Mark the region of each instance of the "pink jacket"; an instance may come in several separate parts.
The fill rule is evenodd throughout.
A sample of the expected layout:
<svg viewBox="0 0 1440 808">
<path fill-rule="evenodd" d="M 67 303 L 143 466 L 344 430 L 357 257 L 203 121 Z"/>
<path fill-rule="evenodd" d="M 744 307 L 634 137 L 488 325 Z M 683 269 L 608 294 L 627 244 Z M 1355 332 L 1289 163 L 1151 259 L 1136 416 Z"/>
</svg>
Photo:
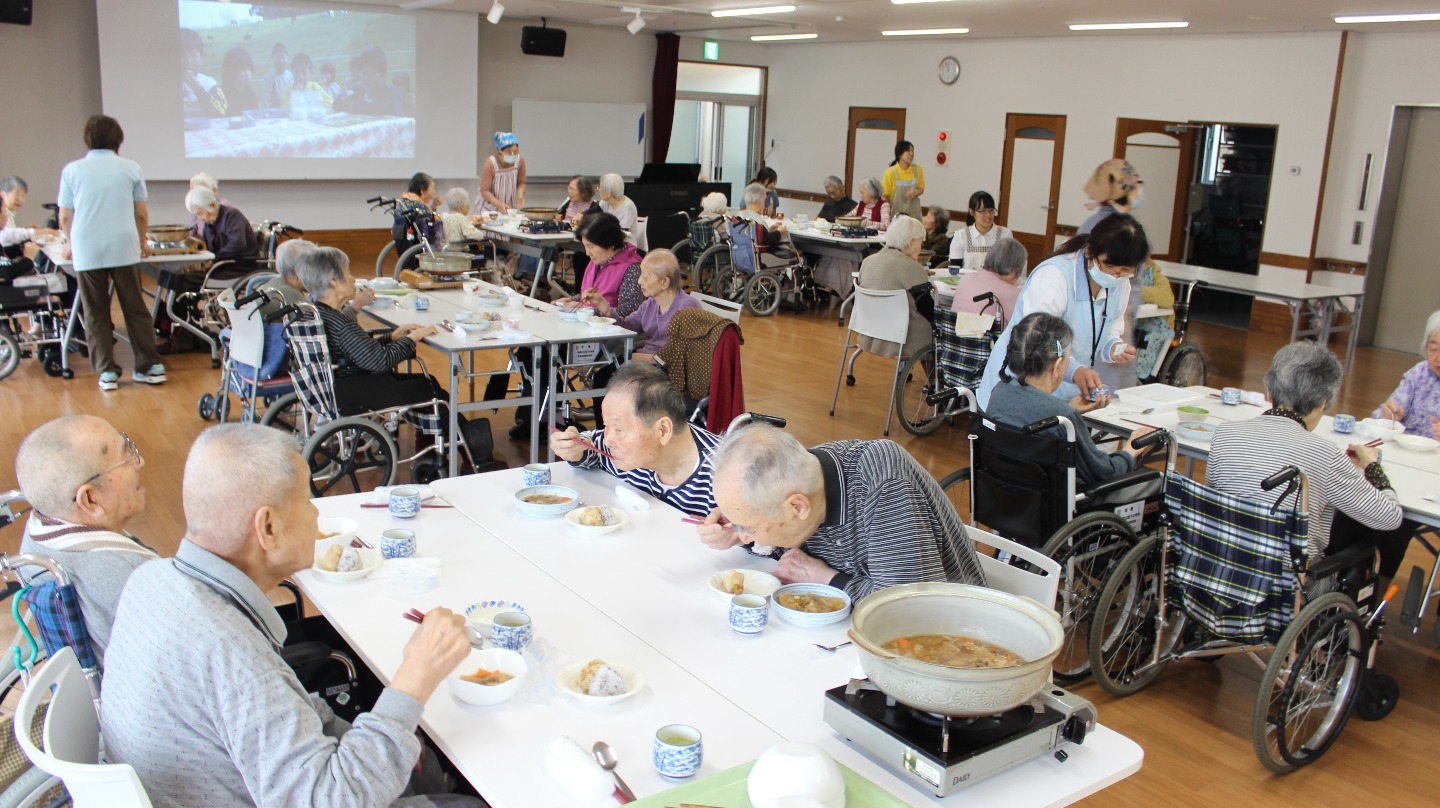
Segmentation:
<svg viewBox="0 0 1440 808">
<path fill-rule="evenodd" d="M 626 242 L 624 248 L 598 269 L 593 261 L 589 263 L 584 273 L 581 286 L 582 290 L 596 289 L 612 308 L 618 305 L 620 285 L 627 269 L 641 261 L 641 257 L 635 245 Z"/>
</svg>

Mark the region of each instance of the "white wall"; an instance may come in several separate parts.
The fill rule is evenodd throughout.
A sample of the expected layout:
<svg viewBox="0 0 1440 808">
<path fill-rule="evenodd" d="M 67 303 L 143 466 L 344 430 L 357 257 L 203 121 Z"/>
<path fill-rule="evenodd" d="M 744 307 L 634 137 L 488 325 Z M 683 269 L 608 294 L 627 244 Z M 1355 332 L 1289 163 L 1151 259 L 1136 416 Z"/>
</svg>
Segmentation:
<svg viewBox="0 0 1440 808">
<path fill-rule="evenodd" d="M 1378 206 L 1393 108 L 1397 105 L 1440 104 L 1440 36 L 1424 33 L 1384 33 L 1380 34 L 1351 34 L 1348 42 L 1321 224 L 1316 250 L 1318 256 L 1360 261 L 1368 261 L 1375 214 Z M 1374 154 L 1365 212 L 1358 209 L 1365 154 Z M 1352 227 L 1357 220 L 1365 223 L 1361 245 L 1351 245 Z"/>
<path fill-rule="evenodd" d="M 767 163 L 778 171 L 781 187 L 819 190 L 826 174 L 843 174 L 848 106 L 906 107 L 906 139 L 914 142 L 928 182 L 925 201 L 959 209 L 976 188 L 999 193 L 1006 113 L 1017 112 L 1067 115 L 1067 131 L 1059 204 L 1059 222 L 1078 225 L 1086 215 L 1081 187 L 1096 165 L 1112 156 L 1116 117 L 1279 125 L 1279 137 L 1264 251 L 1294 255 L 1309 255 L 1339 43 L 1339 33 L 1285 35 L 1080 37 L 1052 39 L 777 45 L 770 49 L 769 105 Z M 935 76 L 941 57 L 955 53 L 962 62 L 962 79 L 949 88 Z M 952 133 L 951 163 L 944 167 L 935 166 L 936 134 L 943 129 Z M 1288 174 L 1290 165 L 1301 166 L 1299 177 Z"/>
</svg>

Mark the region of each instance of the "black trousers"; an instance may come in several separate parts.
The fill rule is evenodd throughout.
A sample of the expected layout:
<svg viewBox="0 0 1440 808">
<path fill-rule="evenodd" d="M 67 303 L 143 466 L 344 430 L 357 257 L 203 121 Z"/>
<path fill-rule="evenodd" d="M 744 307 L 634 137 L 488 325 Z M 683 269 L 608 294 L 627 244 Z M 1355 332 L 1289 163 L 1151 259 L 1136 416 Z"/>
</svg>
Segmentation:
<svg viewBox="0 0 1440 808">
<path fill-rule="evenodd" d="M 1389 530 L 1378 530 L 1361 524 L 1343 513 L 1337 511 L 1332 524 L 1329 543 L 1325 555 L 1332 555 L 1353 546 L 1368 544 L 1374 546 L 1380 556 L 1378 575 L 1393 580 L 1402 562 L 1410 542 L 1419 527 L 1418 523 L 1403 519 L 1399 527 Z"/>
<path fill-rule="evenodd" d="M 393 407 L 419 403 L 435 399 L 448 402 L 449 396 L 431 375 L 415 373 L 392 372 L 365 374 L 334 378 L 334 388 L 339 412 L 342 417 Z M 448 420 L 448 405 L 442 404 L 439 411 L 443 419 Z"/>
</svg>

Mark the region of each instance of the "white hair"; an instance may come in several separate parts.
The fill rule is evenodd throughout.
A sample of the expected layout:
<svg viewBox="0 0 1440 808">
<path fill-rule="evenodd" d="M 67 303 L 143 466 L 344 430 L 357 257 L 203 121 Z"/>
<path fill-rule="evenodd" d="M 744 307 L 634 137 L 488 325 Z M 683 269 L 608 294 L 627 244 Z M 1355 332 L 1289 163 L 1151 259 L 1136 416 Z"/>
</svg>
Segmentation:
<svg viewBox="0 0 1440 808">
<path fill-rule="evenodd" d="M 207 188 L 218 194 L 218 181 L 211 175 L 205 172 L 199 172 L 191 177 L 189 187 L 192 188 Z"/>
<path fill-rule="evenodd" d="M 832 187 L 843 188 L 844 184 L 844 180 L 838 176 L 830 175 L 824 181 L 823 186 L 827 189 Z"/>
<path fill-rule="evenodd" d="M 107 446 L 93 442 L 96 432 L 104 433 L 110 423 L 98 417 L 87 415 L 66 415 L 42 424 L 23 439 L 15 459 L 15 472 L 19 486 L 31 506 L 42 514 L 63 519 L 70 517 L 73 510 L 75 494 L 87 478 L 116 462 L 116 458 L 103 457 L 101 450 L 108 450 Z"/>
<path fill-rule="evenodd" d="M 1425 355 L 1428 345 L 1429 340 L 1437 334 L 1440 330 L 1440 310 L 1437 310 L 1428 317 L 1424 336 L 1421 342 L 1420 354 Z"/>
<path fill-rule="evenodd" d="M 607 196 L 617 198 L 624 196 L 624 181 L 621 175 L 612 173 L 601 176 L 598 183 L 599 190 Z"/>
<path fill-rule="evenodd" d="M 753 182 L 744 187 L 742 194 L 742 202 L 746 206 L 759 203 L 763 204 L 768 192 L 762 184 Z"/>
<path fill-rule="evenodd" d="M 470 199 L 469 192 L 465 189 L 461 187 L 452 187 L 445 192 L 444 199 L 445 204 L 450 212 L 468 213 L 470 209 Z"/>
<path fill-rule="evenodd" d="M 680 291 L 679 266 L 678 258 L 671 250 L 659 248 L 648 252 L 642 260 L 642 267 L 649 270 L 656 276 L 667 280 L 671 289 Z"/>
<path fill-rule="evenodd" d="M 783 430 L 758 423 L 725 435 L 712 455 L 712 463 L 717 479 L 733 467 L 742 473 L 742 495 L 749 506 L 762 514 L 774 516 L 780 513 L 787 498 L 794 493 L 811 494 L 823 485 L 819 463 L 796 438 Z"/>
<path fill-rule="evenodd" d="M 906 249 L 913 240 L 923 240 L 925 236 L 925 228 L 921 222 L 907 215 L 901 215 L 894 217 L 890 222 L 884 237 L 886 246 L 901 250 Z"/>
<path fill-rule="evenodd" d="M 337 248 L 329 247 L 317 247 L 311 250 L 304 250 L 296 259 L 296 273 L 306 291 L 317 299 L 325 295 L 333 283 L 343 280 L 349 262 L 347 254 Z"/>
<path fill-rule="evenodd" d="M 868 177 L 861 181 L 860 186 L 862 192 L 866 191 L 878 201 L 882 195 L 882 187 L 880 181 L 874 177 Z"/>
<path fill-rule="evenodd" d="M 724 213 L 728 206 L 728 201 L 725 195 L 719 192 L 712 192 L 701 199 L 701 210 L 706 213 L 717 214 Z"/>
<path fill-rule="evenodd" d="M 275 265 L 277 273 L 288 280 L 292 278 L 298 279 L 298 266 L 301 256 L 318 248 L 319 245 L 304 239 L 292 239 L 282 242 L 277 246 L 275 256 Z"/>
<path fill-rule="evenodd" d="M 183 505 L 187 526 L 187 538 L 207 549 L 222 555 L 229 555 L 241 549 L 250 536 L 254 514 L 262 507 L 282 508 L 298 489 L 308 485 L 296 472 L 294 461 L 299 455 L 298 446 L 291 434 L 249 422 L 212 426 L 200 434 L 189 452 L 183 476 Z"/>
<path fill-rule="evenodd" d="M 188 193 L 185 199 L 186 208 L 191 212 L 208 211 L 218 205 L 218 198 L 215 192 L 207 187 L 194 187 Z"/>
</svg>

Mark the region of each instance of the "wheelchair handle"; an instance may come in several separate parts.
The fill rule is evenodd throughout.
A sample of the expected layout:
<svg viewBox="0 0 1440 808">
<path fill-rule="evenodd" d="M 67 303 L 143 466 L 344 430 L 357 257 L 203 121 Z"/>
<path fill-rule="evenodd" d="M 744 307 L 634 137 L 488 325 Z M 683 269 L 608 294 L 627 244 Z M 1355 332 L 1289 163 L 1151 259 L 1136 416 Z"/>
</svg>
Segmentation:
<svg viewBox="0 0 1440 808">
<path fill-rule="evenodd" d="M 1055 427 L 1059 424 L 1060 420 L 1058 416 L 1052 416 L 1036 422 L 1024 426 L 1021 431 L 1027 436 L 1033 435 L 1039 432 Z"/>
<path fill-rule="evenodd" d="M 1169 431 L 1162 429 L 1156 429 L 1131 441 L 1131 445 L 1133 449 L 1141 450 L 1163 443 L 1169 436 Z"/>
<path fill-rule="evenodd" d="M 936 406 L 950 401 L 956 398 L 959 394 L 959 388 L 948 388 L 926 396 L 926 403 L 931 406 Z"/>
<path fill-rule="evenodd" d="M 1300 473 L 1300 469 L 1292 464 L 1283 468 L 1278 472 L 1262 481 L 1261 484 L 1262 490 L 1270 491 L 1288 482 Z"/>
<path fill-rule="evenodd" d="M 264 322 L 271 323 L 284 320 L 299 311 L 299 306 L 292 304 L 283 307 L 277 311 L 265 317 Z"/>
<path fill-rule="evenodd" d="M 972 299 L 973 302 L 979 302 L 987 300 L 992 303 L 998 305 L 999 301 L 995 294 L 992 292 L 987 292 L 974 296 Z"/>
<path fill-rule="evenodd" d="M 376 204 L 385 201 L 385 197 L 381 196 L 377 196 L 366 200 L 367 204 L 375 205 Z"/>
<path fill-rule="evenodd" d="M 235 306 L 237 309 L 257 301 L 268 298 L 266 292 L 262 290 L 257 290 L 240 298 L 235 301 Z"/>
</svg>

